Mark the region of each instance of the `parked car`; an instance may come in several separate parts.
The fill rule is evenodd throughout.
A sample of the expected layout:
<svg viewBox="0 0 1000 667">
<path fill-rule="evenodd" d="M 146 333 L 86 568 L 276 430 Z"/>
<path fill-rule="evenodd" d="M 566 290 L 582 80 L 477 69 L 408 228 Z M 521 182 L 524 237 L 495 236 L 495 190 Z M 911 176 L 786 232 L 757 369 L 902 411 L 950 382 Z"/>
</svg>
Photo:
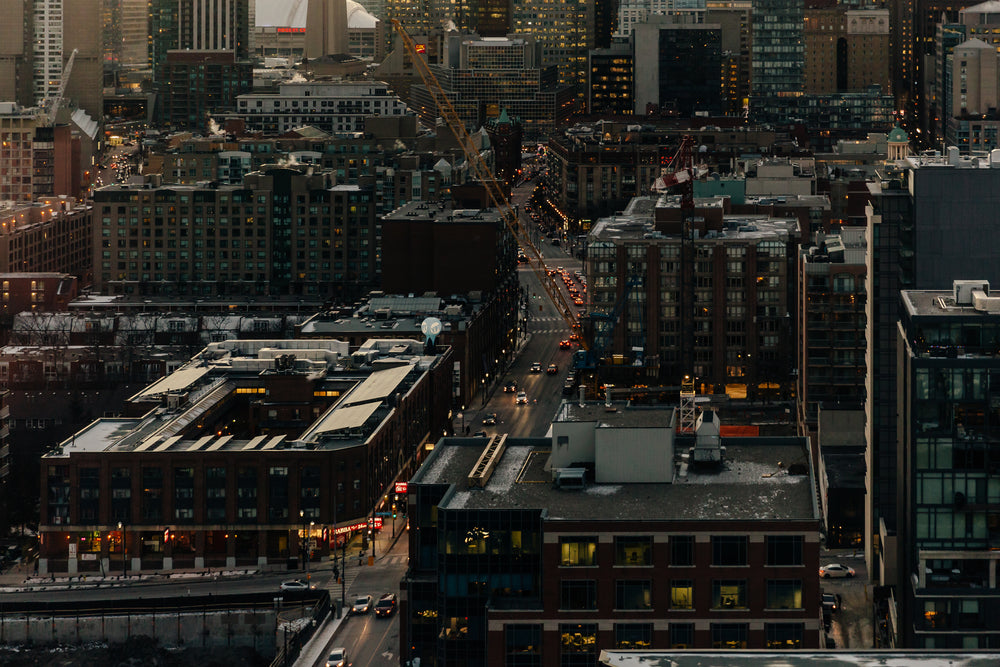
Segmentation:
<svg viewBox="0 0 1000 667">
<path fill-rule="evenodd" d="M 483 425 L 497 425 L 497 413 L 489 413 L 484 417 L 482 421 Z"/>
<path fill-rule="evenodd" d="M 516 394 L 516 404 L 520 405 L 523 404 L 527 404 L 528 401 L 526 393 L 527 392 L 521 391 Z"/>
<path fill-rule="evenodd" d="M 488 437 L 488 433 L 484 430 L 483 430 L 473 433 L 474 437 Z"/>
<path fill-rule="evenodd" d="M 824 594 L 822 596 L 822 602 L 824 609 L 828 609 L 833 612 L 835 612 L 839 610 L 841 606 L 841 596 L 838 594 Z"/>
<path fill-rule="evenodd" d="M 396 594 L 391 593 L 385 593 L 375 605 L 375 615 L 378 617 L 388 617 L 395 611 L 397 604 Z"/>
<path fill-rule="evenodd" d="M 356 596 L 356 598 L 351 611 L 352 614 L 366 614 L 370 611 L 373 600 L 371 595 Z"/>
<path fill-rule="evenodd" d="M 349 666 L 346 649 L 342 647 L 337 647 L 330 650 L 326 663 L 326 667 L 347 667 Z"/>
<path fill-rule="evenodd" d="M 850 577 L 855 577 L 855 569 L 837 563 L 833 563 L 819 568 L 819 576 L 825 578 Z"/>
<path fill-rule="evenodd" d="M 315 588 L 306 582 L 299 580 L 289 580 L 281 583 L 279 587 L 281 591 L 306 591 Z"/>
</svg>

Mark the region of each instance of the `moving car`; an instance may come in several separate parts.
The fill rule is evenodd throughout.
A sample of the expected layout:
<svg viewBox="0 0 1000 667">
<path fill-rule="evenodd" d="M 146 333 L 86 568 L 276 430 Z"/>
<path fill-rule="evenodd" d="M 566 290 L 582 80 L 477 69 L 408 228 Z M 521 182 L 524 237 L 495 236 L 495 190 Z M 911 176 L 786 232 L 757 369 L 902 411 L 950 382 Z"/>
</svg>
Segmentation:
<svg viewBox="0 0 1000 667">
<path fill-rule="evenodd" d="M 855 577 L 855 569 L 836 563 L 832 563 L 819 568 L 819 575 L 824 578 L 851 577 Z"/>
<path fill-rule="evenodd" d="M 370 610 L 372 605 L 373 599 L 371 595 L 363 595 L 356 598 L 351 610 L 351 614 L 367 614 Z"/>
<path fill-rule="evenodd" d="M 560 341 L 559 346 L 560 349 L 570 349 L 572 344 L 570 343 L 572 342 L 567 339 L 563 339 L 565 340 Z"/>
<path fill-rule="evenodd" d="M 391 593 L 385 593 L 375 605 L 375 615 L 378 617 L 388 617 L 395 611 L 397 603 L 395 594 Z"/>
<path fill-rule="evenodd" d="M 346 649 L 342 647 L 338 647 L 331 649 L 326 662 L 326 667 L 348 667 L 348 661 L 346 651 Z"/>
<path fill-rule="evenodd" d="M 482 421 L 483 425 L 497 425 L 497 413 L 489 413 L 484 417 Z"/>
<path fill-rule="evenodd" d="M 473 433 L 474 437 L 488 437 L 488 433 L 484 430 L 483 430 Z"/>
<path fill-rule="evenodd" d="M 533 373 L 539 373 L 542 371 L 542 367 L 541 362 L 533 362 L 530 368 L 530 372 Z"/>
<path fill-rule="evenodd" d="M 517 388 L 517 383 L 515 380 L 511 380 L 504 385 L 503 391 L 506 393 L 512 393 L 516 392 Z"/>
<path fill-rule="evenodd" d="M 528 403 L 526 392 L 521 391 L 516 394 L 516 404 L 527 404 Z"/>
<path fill-rule="evenodd" d="M 554 375 L 558 373 L 558 366 L 554 363 L 552 363 L 548 365 L 546 372 L 549 375 Z"/>
<path fill-rule="evenodd" d="M 279 587 L 281 591 L 306 591 L 313 587 L 309 584 L 300 580 L 289 580 L 281 583 Z"/>
</svg>

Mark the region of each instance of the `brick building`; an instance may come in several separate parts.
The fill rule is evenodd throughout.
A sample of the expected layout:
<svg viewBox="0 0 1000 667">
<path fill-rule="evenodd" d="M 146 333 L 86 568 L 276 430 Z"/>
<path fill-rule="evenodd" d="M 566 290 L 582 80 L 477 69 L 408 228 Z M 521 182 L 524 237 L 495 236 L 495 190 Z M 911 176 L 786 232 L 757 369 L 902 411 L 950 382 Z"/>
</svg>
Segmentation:
<svg viewBox="0 0 1000 667">
<path fill-rule="evenodd" d="M 706 440 L 674 439 L 673 411 L 649 408 L 564 403 L 553 422 L 551 439 L 453 438 L 442 440 L 409 484 L 410 567 L 402 583 L 400 646 L 402 659 L 421 658 L 422 664 L 449 665 L 595 665 L 602 649 L 659 647 L 759 649 L 819 648 L 822 634 L 819 579 L 819 520 L 807 443 L 801 438 L 727 438 L 721 463 L 699 465 L 686 447 L 718 452 L 717 420 L 705 418 L 698 433 Z"/>
<path fill-rule="evenodd" d="M 451 389 L 450 350 L 428 357 L 421 342 L 399 339 L 373 342 L 351 353 L 346 342 L 328 341 L 246 340 L 212 344 L 181 368 L 132 396 L 123 417 L 98 419 L 42 456 L 39 573 L 106 571 L 120 567 L 134 571 L 247 565 L 262 568 L 282 568 L 300 561 L 304 544 L 316 544 L 309 552 L 313 558 L 327 557 L 335 538 L 366 527 L 399 474 L 408 477 L 426 455 L 428 435 L 447 428 Z"/>
</svg>

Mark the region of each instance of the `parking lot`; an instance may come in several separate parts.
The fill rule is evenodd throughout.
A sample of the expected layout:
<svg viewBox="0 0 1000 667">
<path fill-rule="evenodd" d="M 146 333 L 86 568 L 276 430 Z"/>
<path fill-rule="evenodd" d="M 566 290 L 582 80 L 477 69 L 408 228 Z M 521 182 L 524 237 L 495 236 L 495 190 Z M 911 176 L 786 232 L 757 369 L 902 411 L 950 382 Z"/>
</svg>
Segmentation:
<svg viewBox="0 0 1000 667">
<path fill-rule="evenodd" d="M 832 621 L 828 636 L 834 640 L 836 649 L 873 649 L 874 641 L 872 618 L 871 586 L 862 551 L 849 550 L 822 550 L 821 555 L 821 564 L 838 563 L 849 566 L 855 570 L 856 576 L 852 578 L 842 578 L 820 579 L 823 592 L 841 596 L 841 608 L 832 613 Z"/>
</svg>

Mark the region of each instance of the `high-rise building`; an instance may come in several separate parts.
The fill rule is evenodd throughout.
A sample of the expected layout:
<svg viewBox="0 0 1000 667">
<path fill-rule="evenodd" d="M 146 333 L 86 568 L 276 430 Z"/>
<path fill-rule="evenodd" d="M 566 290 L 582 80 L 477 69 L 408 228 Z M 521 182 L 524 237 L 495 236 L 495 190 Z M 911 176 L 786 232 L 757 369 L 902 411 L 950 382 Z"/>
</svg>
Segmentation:
<svg viewBox="0 0 1000 667">
<path fill-rule="evenodd" d="M 305 57 L 311 60 L 334 54 L 346 54 L 348 50 L 347 38 L 348 28 L 346 0 L 308 0 L 306 24 Z"/>
<path fill-rule="evenodd" d="M 33 21 L 32 0 L 0 0 L 0 15 L 4 16 L 0 24 L 0 100 L 14 102 L 24 106 L 32 106 L 35 102 L 33 84 Z"/>
<path fill-rule="evenodd" d="M 210 115 L 235 108 L 236 97 L 252 87 L 252 68 L 249 58 L 249 0 L 151 0 L 152 53 L 154 76 L 154 88 L 158 96 L 155 115 L 161 123 L 185 128 L 205 128 Z"/>
<path fill-rule="evenodd" d="M 704 19 L 706 23 L 717 24 L 721 27 L 721 41 L 723 72 L 723 88 L 722 95 L 726 114 L 736 116 L 744 113 L 749 102 L 751 81 L 752 9 L 751 0 L 708 0 Z"/>
<path fill-rule="evenodd" d="M 896 332 L 899 355 L 894 372 L 897 382 L 899 434 L 899 543 L 897 564 L 900 584 L 894 589 L 897 608 L 895 633 L 901 646 L 932 649 L 996 649 L 1000 620 L 992 607 L 998 593 L 996 550 L 1000 540 L 1000 526 L 996 511 L 1000 488 L 1000 411 L 997 398 L 1000 393 L 1000 358 L 997 354 L 1000 325 L 1000 297 L 991 295 L 988 280 L 954 280 L 951 290 L 903 290 Z"/>
<path fill-rule="evenodd" d="M 588 113 L 593 114 L 628 115 L 633 113 L 634 74 L 632 46 L 628 42 L 620 41 L 607 48 L 592 49 L 588 54 Z"/>
<path fill-rule="evenodd" d="M 531 35 L 513 35 L 507 38 L 480 38 L 475 35 L 455 35 L 447 36 L 446 64 L 430 66 L 440 84 L 468 129 L 476 130 L 489 118 L 499 117 L 501 106 L 522 122 L 525 138 L 534 139 L 549 134 L 558 126 L 567 122 L 575 107 L 574 89 L 559 84 L 557 67 L 541 65 L 540 46 Z M 427 126 L 434 126 L 439 113 L 430 93 L 424 85 L 412 85 L 410 106 Z"/>
<path fill-rule="evenodd" d="M 890 88 L 889 65 L 889 10 L 875 9 L 851 9 L 846 5 L 812 2 L 805 10 L 804 44 L 805 48 L 804 92 L 822 94 L 863 90 L 874 84 L 881 85 L 887 92 Z"/>
<path fill-rule="evenodd" d="M 585 107 L 585 95 L 587 56 L 589 50 L 595 46 L 595 0 L 542 0 L 538 2 L 523 0 L 514 0 L 511 31 L 521 35 L 531 35 L 541 47 L 541 66 L 557 66 L 560 85 L 574 87 L 577 99 L 576 108 L 582 111 Z"/>
<path fill-rule="evenodd" d="M 865 543 L 870 570 L 881 583 L 909 586 L 909 573 L 898 572 L 892 564 L 896 546 L 906 528 L 896 519 L 913 509 L 897 505 L 897 445 L 906 434 L 898 432 L 896 372 L 897 356 L 896 323 L 901 317 L 899 291 L 907 289 L 932 289 L 972 275 L 1000 283 L 1000 270 L 994 258 L 1000 254 L 1000 238 L 990 232 L 995 219 L 993 203 L 984 194 L 1000 188 L 1000 165 L 988 159 L 961 157 L 958 149 L 950 146 L 945 156 L 909 156 L 897 172 L 869 186 L 872 193 L 868 214 L 866 273 L 868 301 L 866 316 L 867 369 L 866 394 L 867 493 L 869 524 Z"/>
<path fill-rule="evenodd" d="M 667 16 L 651 18 L 634 26 L 632 42 L 634 50 L 634 112 L 639 115 L 654 114 L 677 114 L 685 118 L 699 113 L 710 116 L 721 115 L 724 106 L 722 98 L 722 72 L 721 25 L 682 23 L 680 17 Z"/>
<path fill-rule="evenodd" d="M 799 0 L 754 0 L 752 16 L 753 47 L 752 56 L 752 96 L 757 97 L 774 97 L 779 95 L 800 93 L 803 88 L 803 73 L 805 65 L 805 56 L 803 39 L 804 21 L 804 4 Z"/>
</svg>

